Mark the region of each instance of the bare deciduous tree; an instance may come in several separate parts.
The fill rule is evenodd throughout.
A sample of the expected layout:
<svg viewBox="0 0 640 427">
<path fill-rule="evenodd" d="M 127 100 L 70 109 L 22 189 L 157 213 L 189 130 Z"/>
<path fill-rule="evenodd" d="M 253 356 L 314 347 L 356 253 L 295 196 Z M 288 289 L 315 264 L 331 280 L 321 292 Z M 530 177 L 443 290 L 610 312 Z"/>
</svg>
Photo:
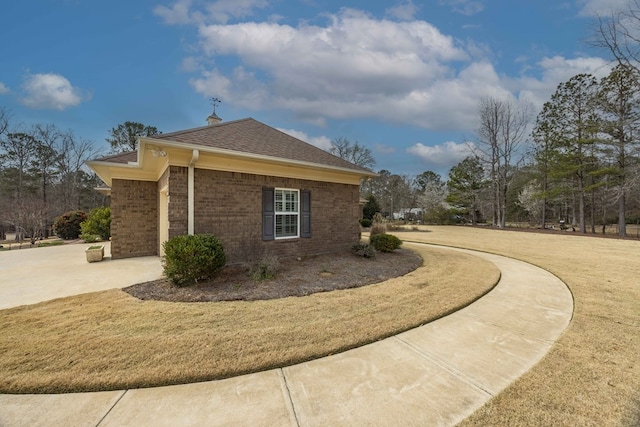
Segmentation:
<svg viewBox="0 0 640 427">
<path fill-rule="evenodd" d="M 60 175 L 58 186 L 59 192 L 57 199 L 58 206 L 57 210 L 61 212 L 78 209 L 80 208 L 80 191 L 82 187 L 83 173 L 85 166 L 85 161 L 98 156 L 99 151 L 94 146 L 91 141 L 76 137 L 71 131 L 63 133 L 58 150 L 59 154 L 57 168 Z"/>
<path fill-rule="evenodd" d="M 480 99 L 479 111 L 479 126 L 477 130 L 478 149 L 475 154 L 488 165 L 493 197 L 493 225 L 504 228 L 506 224 L 507 198 L 510 182 L 510 171 L 514 167 L 513 160 L 518 153 L 525 140 L 530 119 L 531 106 L 524 104 L 515 104 L 511 102 L 489 97 Z"/>
<path fill-rule="evenodd" d="M 366 147 L 357 141 L 354 143 L 343 137 L 339 137 L 334 139 L 331 143 L 331 148 L 328 150 L 333 154 L 356 165 L 372 170 L 376 163 L 371 151 Z"/>
<path fill-rule="evenodd" d="M 4 135 L 8 130 L 9 128 L 10 116 L 10 112 L 4 107 L 0 107 L 0 136 Z"/>
<path fill-rule="evenodd" d="M 598 16 L 598 24 L 595 30 L 595 34 L 591 41 L 592 45 L 608 50 L 618 64 L 633 68 L 637 68 L 640 63 L 640 0 L 629 0 L 624 7 L 616 9 L 612 9 L 610 14 L 605 16 L 603 15 Z"/>
<path fill-rule="evenodd" d="M 425 171 L 417 176 L 414 181 L 414 192 L 416 195 L 416 201 L 417 207 L 422 208 L 423 214 L 427 214 L 435 210 L 442 210 L 446 205 L 446 198 L 448 193 L 446 184 L 438 173 L 431 171 Z"/>
</svg>

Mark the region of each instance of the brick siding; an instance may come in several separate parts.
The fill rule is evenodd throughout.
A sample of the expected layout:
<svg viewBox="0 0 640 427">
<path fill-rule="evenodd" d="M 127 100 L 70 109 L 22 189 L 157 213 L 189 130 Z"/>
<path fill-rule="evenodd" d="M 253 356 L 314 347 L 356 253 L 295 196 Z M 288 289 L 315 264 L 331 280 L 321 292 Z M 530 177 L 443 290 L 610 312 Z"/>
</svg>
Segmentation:
<svg viewBox="0 0 640 427">
<path fill-rule="evenodd" d="M 194 174 L 195 188 L 194 233 L 199 234 L 208 233 L 216 235 L 223 243 L 229 264 L 255 260 L 266 254 L 284 257 L 304 256 L 341 251 L 349 248 L 360 239 L 360 230 L 358 220 L 361 215 L 359 204 L 359 186 L 238 173 L 196 169 Z M 262 240 L 262 187 L 306 189 L 311 191 L 311 238 L 303 238 L 267 241 Z M 169 205 L 170 237 L 187 233 L 187 168 L 171 167 L 169 179 Z"/>
<path fill-rule="evenodd" d="M 156 182 L 113 179 L 111 190 L 111 210 L 112 214 L 111 231 L 112 240 L 111 247 L 112 259 L 158 255 L 158 188 Z"/>
<path fill-rule="evenodd" d="M 216 235 L 223 243 L 229 264 L 256 260 L 269 253 L 282 258 L 321 254 L 346 250 L 360 239 L 360 230 L 358 220 L 361 216 L 358 186 L 239 173 L 196 169 L 194 174 L 195 182 L 194 233 L 199 234 L 207 233 Z M 114 259 L 158 254 L 158 238 L 159 190 L 168 183 L 168 202 L 169 238 L 188 233 L 188 171 L 186 167 L 170 166 L 157 183 L 114 179 L 112 187 L 112 255 Z M 311 238 L 302 238 L 266 241 L 262 240 L 262 187 L 305 189 L 311 191 Z"/>
<path fill-rule="evenodd" d="M 169 238 L 188 233 L 188 168 L 175 166 L 170 166 L 168 180 L 169 184 L 168 189 L 168 201 Z"/>
</svg>

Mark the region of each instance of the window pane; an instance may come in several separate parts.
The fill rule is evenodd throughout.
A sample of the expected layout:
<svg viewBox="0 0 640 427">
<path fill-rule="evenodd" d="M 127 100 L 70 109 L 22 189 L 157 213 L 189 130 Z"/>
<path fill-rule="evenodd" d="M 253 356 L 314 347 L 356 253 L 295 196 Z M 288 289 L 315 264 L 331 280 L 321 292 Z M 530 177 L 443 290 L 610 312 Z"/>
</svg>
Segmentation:
<svg viewBox="0 0 640 427">
<path fill-rule="evenodd" d="M 299 209 L 299 194 L 297 190 L 291 190 L 277 189 L 275 192 L 275 212 L 293 212 L 298 213 Z"/>
<path fill-rule="evenodd" d="M 298 233 L 298 215 L 276 215 L 276 237 L 297 237 Z"/>
<path fill-rule="evenodd" d="M 298 227 L 299 215 L 299 190 L 280 189 L 276 189 L 274 200 L 276 217 L 275 220 L 275 238 L 299 237 Z"/>
</svg>

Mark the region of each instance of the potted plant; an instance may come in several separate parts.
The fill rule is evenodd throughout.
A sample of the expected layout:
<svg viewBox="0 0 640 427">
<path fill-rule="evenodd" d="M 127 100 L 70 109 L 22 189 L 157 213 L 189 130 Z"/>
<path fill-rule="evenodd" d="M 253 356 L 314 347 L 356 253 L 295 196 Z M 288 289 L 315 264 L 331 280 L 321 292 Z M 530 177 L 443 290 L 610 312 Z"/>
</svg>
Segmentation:
<svg viewBox="0 0 640 427">
<path fill-rule="evenodd" d="M 98 262 L 103 260 L 104 254 L 104 245 L 93 245 L 86 249 L 86 257 L 88 262 Z"/>
</svg>

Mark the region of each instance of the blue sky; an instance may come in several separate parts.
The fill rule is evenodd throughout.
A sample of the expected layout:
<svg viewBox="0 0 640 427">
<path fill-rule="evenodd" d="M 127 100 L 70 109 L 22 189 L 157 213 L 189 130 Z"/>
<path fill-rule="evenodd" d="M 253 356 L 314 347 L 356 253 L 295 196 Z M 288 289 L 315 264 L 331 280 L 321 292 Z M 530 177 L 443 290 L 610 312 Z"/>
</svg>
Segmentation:
<svg viewBox="0 0 640 427">
<path fill-rule="evenodd" d="M 398 174 L 415 175 L 430 169 L 443 175 L 468 154 L 465 141 L 473 140 L 479 98 L 486 96 L 532 103 L 536 112 L 560 83 L 583 71 L 604 77 L 608 70 L 607 52 L 594 50 L 585 41 L 592 36 L 595 15 L 607 13 L 624 4 L 625 0 L 435 0 L 431 1 L 221 0 L 134 1 L 24 0 L 4 3 L 0 22 L 0 105 L 13 113 L 13 124 L 52 123 L 94 143 L 106 151 L 108 130 L 127 120 L 157 126 L 163 133 L 204 125 L 211 108 L 208 97 L 221 98 L 217 113 L 224 121 L 252 117 L 325 149 L 337 136 L 357 141 L 371 149 L 377 162 L 375 170 L 386 169 Z"/>
</svg>

